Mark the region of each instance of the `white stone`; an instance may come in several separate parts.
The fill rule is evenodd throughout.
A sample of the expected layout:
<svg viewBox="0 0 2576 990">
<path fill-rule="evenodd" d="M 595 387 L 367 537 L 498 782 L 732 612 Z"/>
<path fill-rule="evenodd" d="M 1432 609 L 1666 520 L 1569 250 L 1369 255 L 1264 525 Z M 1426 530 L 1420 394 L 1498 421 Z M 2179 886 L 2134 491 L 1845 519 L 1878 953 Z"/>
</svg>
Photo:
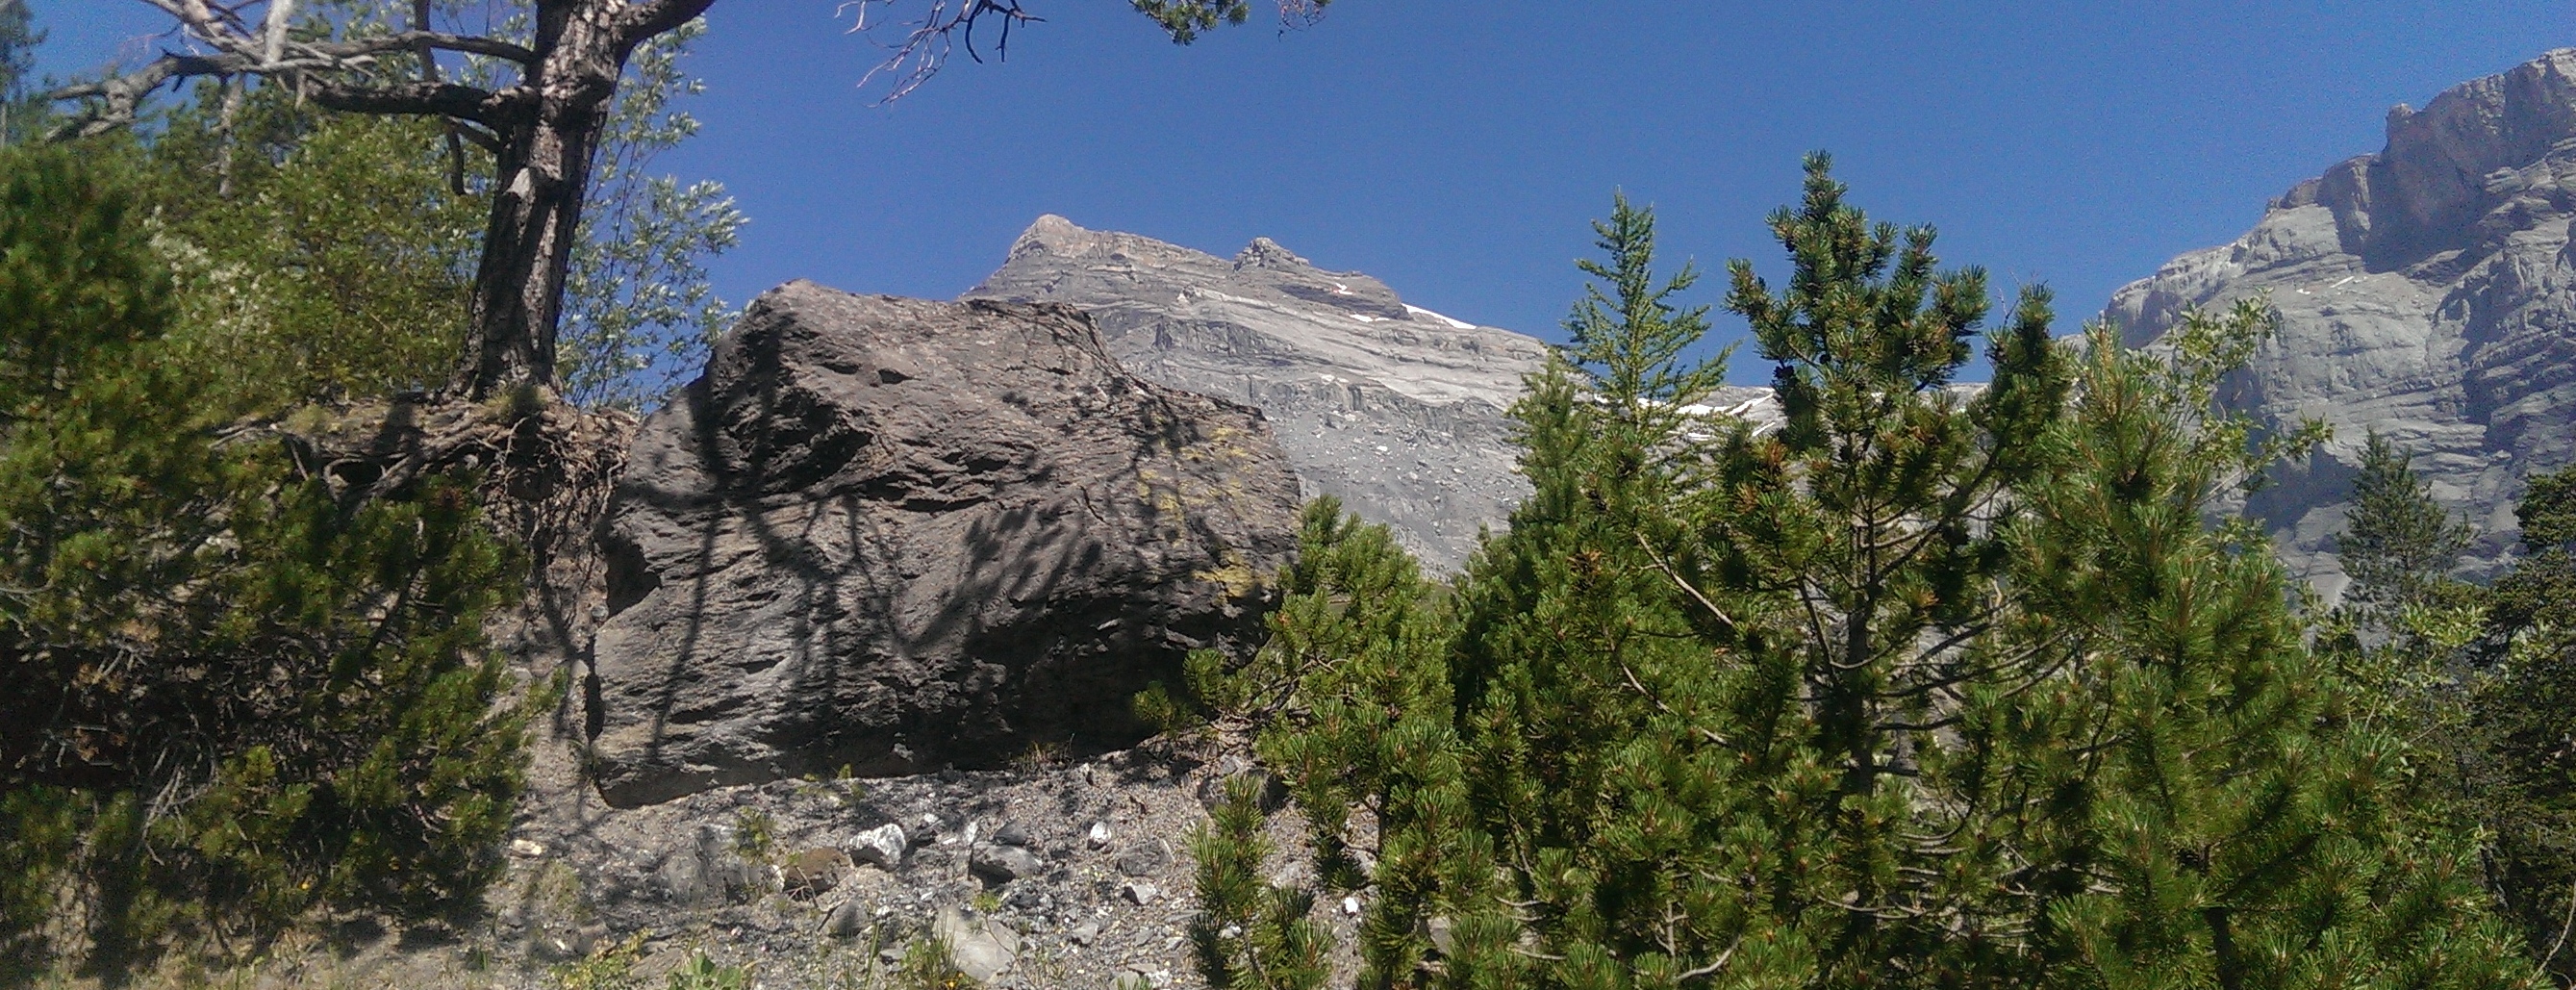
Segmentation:
<svg viewBox="0 0 2576 990">
<path fill-rule="evenodd" d="M 890 822 L 860 833 L 851 840 L 850 852 L 854 859 L 891 871 L 899 867 L 908 843 L 906 834 L 899 825 Z"/>
<path fill-rule="evenodd" d="M 952 907 L 941 909 L 933 924 L 933 934 L 948 947 L 951 965 L 979 983 L 989 983 L 1014 963 L 1021 946 L 1019 935 L 1006 924 L 970 910 Z"/>
</svg>

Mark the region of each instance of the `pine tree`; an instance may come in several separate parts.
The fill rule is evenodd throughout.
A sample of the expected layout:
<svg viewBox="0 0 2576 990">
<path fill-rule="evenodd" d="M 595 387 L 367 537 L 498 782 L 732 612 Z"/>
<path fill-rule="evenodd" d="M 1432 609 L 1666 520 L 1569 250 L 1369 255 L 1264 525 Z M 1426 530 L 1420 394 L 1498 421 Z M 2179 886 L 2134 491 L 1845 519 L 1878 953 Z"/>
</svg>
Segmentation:
<svg viewBox="0 0 2576 990">
<path fill-rule="evenodd" d="M 1260 785 L 1247 776 L 1227 779 L 1223 800 L 1215 807 L 1212 820 L 1194 832 L 1190 845 L 1197 862 L 1196 888 L 1202 910 L 1189 926 L 1199 970 L 1210 987 L 1222 990 L 1315 990 L 1324 984 L 1327 941 L 1323 927 L 1309 918 L 1315 898 L 1309 890 L 1274 887 L 1261 879 L 1260 870 L 1270 851 L 1258 794 Z"/>
<path fill-rule="evenodd" d="M 2545 628 L 2576 629 L 2576 465 L 2532 477 L 2516 509 L 2525 554 L 2506 575 L 2496 581 L 2488 598 L 2492 631 L 2503 639 L 2517 637 Z"/>
<path fill-rule="evenodd" d="M 2202 518 L 2225 487 L 2252 483 L 2293 444 L 2314 443 L 2322 428 L 2258 443 L 2251 421 L 2214 411 L 2217 383 L 2257 345 L 2275 317 L 2250 303 L 2221 318 L 2193 313 L 2156 354 L 2120 351 L 2107 328 L 2093 332 L 2068 448 L 2076 455 L 2041 488 L 2042 552 L 2029 572 L 2056 614 L 2087 617 L 2090 637 L 2076 673 L 2093 723 L 2057 746 L 2092 763 L 2070 782 L 2086 789 L 2081 829 L 2060 846 L 2088 878 L 2049 907 L 2037 947 L 2100 986 L 2509 986 L 2528 979 L 2464 870 L 2475 858 L 2465 836 L 2409 809 L 2411 747 L 2364 713 L 2371 701 L 2302 644 L 2303 628 L 2288 608 L 2284 574 L 2253 526 L 2240 520 L 2211 533 Z"/>
<path fill-rule="evenodd" d="M 482 529 L 465 486 L 429 478 L 403 498 L 352 506 L 294 468 L 274 442 L 220 441 L 203 397 L 209 369 L 186 363 L 165 337 L 178 306 L 139 217 L 133 181 L 106 161 L 48 148 L 0 150 L 0 589 L 0 811 L 0 862 L 23 869 L 0 883 L 0 943 L 22 967 L 50 952 L 79 953 L 110 979 L 174 939 L 263 936 L 320 904 L 436 919 L 472 912 L 502 863 L 497 851 L 520 781 L 525 722 L 549 695 L 535 690 L 528 705 L 495 707 L 508 679 L 481 637 L 482 619 L 516 583 L 514 555 Z"/>
<path fill-rule="evenodd" d="M 44 42 L 46 33 L 32 28 L 32 15 L 25 0 L 0 0 L 0 148 L 21 143 L 37 132 L 42 120 L 43 106 L 30 95 L 28 74 L 34 67 L 34 50 Z"/>
<path fill-rule="evenodd" d="M 1708 328 L 1701 309 L 1677 310 L 1666 300 L 1694 282 L 1689 268 L 1667 281 L 1654 278 L 1653 217 L 1620 200 L 1596 233 L 1605 258 L 1582 267 L 1597 280 L 1567 323 L 1576 344 L 1538 376 L 1513 414 L 1522 423 L 1522 470 L 1535 487 L 1504 534 L 1486 545 L 1462 582 L 1456 680 L 1473 806 L 1510 881 L 1484 898 L 1514 907 L 1505 924 L 1484 924 L 1456 939 L 1456 986 L 1483 980 L 1551 986 L 1669 985 L 1718 973 L 1809 970 L 1816 951 L 1774 901 L 1731 895 L 1783 882 L 1794 865 L 1776 853 L 1804 845 L 1814 823 L 1766 813 L 1773 779 L 1815 774 L 1799 753 L 1727 747 L 1738 726 L 1762 726 L 1795 688 L 1779 665 L 1717 665 L 1710 644 L 1735 638 L 1733 600 L 1703 601 L 1694 593 L 1709 562 L 1689 521 L 1688 495 L 1702 484 L 1718 444 L 1744 441 L 1744 429 L 1710 419 L 1695 401 L 1723 376 L 1721 360 L 1679 364 Z"/>
<path fill-rule="evenodd" d="M 2344 532 L 2336 540 L 2343 568 L 2353 581 L 2345 597 L 2376 624 L 2388 627 L 2403 608 L 2436 605 L 2446 589 L 2458 586 L 2447 577 L 2474 536 L 2466 520 L 2441 507 L 2431 496 L 2430 487 L 2411 467 L 2412 457 L 2374 430 L 2368 434 Z"/>
<path fill-rule="evenodd" d="M 2015 912 L 1972 896 L 1985 886 L 2038 885 L 2050 878 L 2012 875 L 2047 863 L 2020 864 L 1974 826 L 2013 819 L 1987 803 L 1988 752 L 1945 753 L 1943 738 L 1974 725 L 1981 690 L 2045 679 L 2055 648 L 2051 623 L 2024 610 L 2008 573 L 2019 510 L 2012 488 L 2039 475 L 2068 387 L 2066 365 L 2050 342 L 2047 292 L 2025 289 L 2009 324 L 1989 338 L 1995 384 L 1971 399 L 1950 387 L 1990 307 L 1981 270 L 1938 271 L 1932 229 L 1869 224 L 1819 155 L 1810 158 L 1803 204 L 1773 214 L 1772 231 L 1795 265 L 1784 291 L 1774 296 L 1747 261 L 1733 262 L 1729 308 L 1747 317 L 1768 360 L 1786 421 L 1777 432 L 1732 445 L 1702 511 L 1723 582 L 1763 601 L 1766 661 L 1794 671 L 1796 732 L 1776 740 L 1812 755 L 1825 777 L 1805 809 L 1821 829 L 1806 876 L 1809 937 L 1833 949 L 1821 965 L 1840 980 L 1903 971 L 1907 960 L 1961 954 L 1969 971 L 2012 938 Z M 1954 779 L 1970 791 L 1936 803 L 1958 817 L 1909 822 L 1928 788 Z"/>
<path fill-rule="evenodd" d="M 1496 987 L 2508 986 L 2524 976 L 2462 866 L 2474 857 L 2461 835 L 2403 810 L 2408 744 L 2362 718 L 2353 688 L 2309 650 L 2259 531 L 2206 522 L 2215 498 L 2318 435 L 2315 427 L 2267 438 L 2212 405 L 2218 380 L 2259 342 L 2268 313 L 2195 314 L 2153 354 L 2123 351 L 2105 328 L 2074 348 L 2052 340 L 2046 292 L 2027 289 L 2004 325 L 1984 334 L 1995 380 L 1982 390 L 1952 388 L 1989 308 L 1981 274 L 1938 269 L 1931 231 L 1869 224 L 1814 156 L 1802 204 L 1771 219 L 1795 269 L 1780 293 L 1738 261 L 1727 307 L 1746 317 L 1774 374 L 1786 423 L 1764 431 L 1694 411 L 1673 384 L 1715 381 L 1707 365 L 1679 364 L 1706 324 L 1666 300 L 1689 280 L 1652 278 L 1652 217 L 1617 204 L 1567 358 L 1550 363 L 1515 409 L 1533 493 L 1459 580 L 1446 663 L 1450 725 L 1411 724 L 1427 769 L 1338 795 L 1312 786 L 1380 758 L 1352 739 L 1273 747 L 1301 802 L 1408 810 L 1380 825 L 1364 984 Z M 1431 700 L 1358 685 L 1362 704 Z M 1322 650 L 1328 666 L 1365 639 Z"/>
<path fill-rule="evenodd" d="M 2405 453 L 2373 432 L 2366 445 L 2347 530 L 2338 541 L 2353 582 L 2344 606 L 2325 615 L 2319 646 L 2361 691 L 2356 708 L 2406 740 L 2420 759 L 2411 805 L 2422 819 L 2479 830 L 2484 884 L 2534 960 L 2562 981 L 2576 977 L 2576 960 L 2564 952 L 2576 899 L 2576 788 L 2566 750 L 2576 679 L 2565 622 L 2576 617 L 2576 586 L 2565 549 L 2571 472 L 2536 476 L 2520 506 L 2527 555 L 2488 589 L 2449 577 L 2470 537 L 2468 526 L 2436 504 Z"/>
<path fill-rule="evenodd" d="M 2484 609 L 2486 638 L 2477 650 L 2485 665 L 2469 703 L 2468 760 L 2465 804 L 2488 837 L 2486 883 L 2521 934 L 2528 950 L 2561 984 L 2576 980 L 2571 914 L 2576 912 L 2576 747 L 2576 639 L 2576 467 L 2534 476 L 2516 509 L 2526 554 L 2477 601 Z"/>
<path fill-rule="evenodd" d="M 1206 656 L 1193 666 L 1192 694 L 1214 710 L 1220 735 L 1250 735 L 1260 759 L 1285 777 L 1308 825 L 1308 845 L 1322 887 L 1340 895 L 1374 888 L 1362 924 L 1363 985 L 1403 986 L 1431 959 L 1433 924 L 1493 927 L 1492 917 L 1470 915 L 1483 904 L 1461 893 L 1483 889 L 1491 875 L 1467 804 L 1445 658 L 1454 620 L 1449 608 L 1384 526 L 1365 525 L 1326 496 L 1304 508 L 1298 559 L 1281 577 L 1281 605 L 1268 620 L 1273 636 L 1248 663 L 1228 671 Z M 1311 902 L 1314 890 L 1270 889 L 1254 875 L 1265 849 L 1254 847 L 1257 812 L 1248 790 L 1219 811 L 1217 828 L 1197 842 L 1203 915 L 1197 926 L 1202 974 L 1213 986 L 1290 985 L 1268 974 L 1303 974 L 1307 935 L 1288 919 L 1292 905 Z M 1366 849 L 1354 848 L 1355 833 L 1376 836 Z"/>
</svg>

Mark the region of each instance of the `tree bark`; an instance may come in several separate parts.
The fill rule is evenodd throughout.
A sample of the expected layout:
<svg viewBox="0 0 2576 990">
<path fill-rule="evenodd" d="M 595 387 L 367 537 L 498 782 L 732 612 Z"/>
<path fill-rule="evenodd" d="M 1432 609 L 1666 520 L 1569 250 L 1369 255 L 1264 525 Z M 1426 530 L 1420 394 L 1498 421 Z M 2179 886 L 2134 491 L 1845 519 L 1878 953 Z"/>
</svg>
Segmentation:
<svg viewBox="0 0 2576 990">
<path fill-rule="evenodd" d="M 561 0 L 539 3 L 535 51 L 539 59 L 524 82 L 532 112 L 504 130 L 495 170 L 495 194 L 470 302 L 470 333 L 453 387 L 477 400 L 531 385 L 551 387 L 555 381 L 556 343 L 562 300 L 594 156 L 625 63 L 635 46 L 702 13 L 713 0 L 671 0 L 637 4 L 603 0 Z"/>
</svg>

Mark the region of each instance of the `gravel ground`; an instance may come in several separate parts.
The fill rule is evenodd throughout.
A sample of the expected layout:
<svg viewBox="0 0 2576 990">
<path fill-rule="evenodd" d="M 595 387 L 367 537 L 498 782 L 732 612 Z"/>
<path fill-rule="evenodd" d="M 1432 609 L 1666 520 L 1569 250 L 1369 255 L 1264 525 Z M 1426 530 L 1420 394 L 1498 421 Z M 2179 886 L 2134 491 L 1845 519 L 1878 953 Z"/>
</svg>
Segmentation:
<svg viewBox="0 0 2576 990">
<path fill-rule="evenodd" d="M 858 780 L 787 781 L 719 789 L 651 807 L 610 809 L 579 784 L 569 746 L 541 742 L 530 796 L 510 844 L 510 870 L 492 892 L 485 917 L 467 930 L 398 930 L 359 921 L 271 952 L 262 965 L 214 981 L 235 986 L 447 988 L 665 987 L 669 971 L 702 952 L 718 964 L 745 966 L 755 987 L 910 987 L 900 971 L 906 952 L 941 935 L 951 960 L 992 988 L 1203 988 L 1191 961 L 1187 928 L 1197 909 L 1188 840 L 1240 758 L 1213 759 L 1154 745 L 1075 760 L 1030 759 L 1014 769 Z M 1312 876 L 1306 861 L 1282 851 L 1268 865 L 1273 882 L 1301 883 Z M 1295 849 L 1299 816 L 1286 808 L 1271 817 L 1274 849 Z M 1339 897 L 1321 897 L 1316 910 L 1348 942 L 1354 923 Z M 889 824 L 905 837 L 890 867 L 869 861 L 869 838 L 886 850 Z M 1355 965 L 1346 947 L 1336 967 L 1345 980 Z"/>
</svg>

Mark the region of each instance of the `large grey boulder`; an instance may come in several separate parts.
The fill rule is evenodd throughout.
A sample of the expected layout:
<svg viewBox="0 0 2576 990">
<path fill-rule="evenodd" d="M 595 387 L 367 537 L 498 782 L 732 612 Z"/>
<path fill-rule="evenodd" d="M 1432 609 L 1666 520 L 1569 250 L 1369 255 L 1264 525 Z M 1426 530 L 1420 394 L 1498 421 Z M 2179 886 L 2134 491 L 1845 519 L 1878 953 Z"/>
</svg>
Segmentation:
<svg viewBox="0 0 2576 990">
<path fill-rule="evenodd" d="M 966 297 L 1067 303 L 1087 310 L 1098 321 L 1107 345 L 1125 367 L 1151 381 L 1259 406 L 1273 425 L 1309 496 L 1331 494 L 1368 520 L 1389 525 L 1400 542 L 1437 570 L 1455 569 L 1472 551 L 1480 525 L 1499 526 L 1528 487 L 1516 474 L 1506 410 L 1522 391 L 1522 377 L 1542 365 L 1546 344 L 1520 333 L 1475 325 L 1407 305 L 1383 283 L 1363 273 L 1325 271 L 1263 237 L 1228 259 L 1133 234 L 1090 231 L 1052 214 L 1040 218 L 1012 245 L 1006 262 Z"/>
<path fill-rule="evenodd" d="M 2401 105 L 2389 112 L 2384 150 L 2339 164 L 2276 199 L 2255 228 L 2229 245 L 2182 255 L 2149 278 L 2119 289 L 2107 311 L 2131 344 L 2151 341 L 2173 326 L 2186 307 L 2220 308 L 2242 298 L 2267 295 L 2284 317 L 2282 332 L 2231 385 L 2225 401 L 2275 424 L 2319 416 L 2335 427 L 2335 441 L 2246 506 L 2270 523 L 2284 560 L 2331 595 L 2346 582 L 2332 552 L 2366 433 L 2373 428 L 2413 450 L 2438 499 L 2470 516 L 2482 535 L 2466 571 L 2489 574 L 2508 557 L 2518 535 L 2511 507 L 2529 476 L 2576 460 L 2576 276 L 2568 233 L 2576 212 L 2576 48 L 2447 90 L 2419 112 Z"/>
<path fill-rule="evenodd" d="M 1119 370 L 1083 313 L 1062 306 L 867 298 L 796 281 L 763 295 L 712 352 L 706 374 L 641 428 L 604 524 L 611 614 L 595 639 L 594 751 L 601 793 L 615 805 L 656 802 L 710 787 L 852 767 L 866 775 L 999 763 L 1041 740 L 1104 748 L 1139 738 L 1128 700 L 1151 679 L 1173 677 L 1186 650 L 1253 643 L 1272 577 L 1294 548 L 1297 483 L 1257 409 L 1153 385 Z"/>
</svg>

